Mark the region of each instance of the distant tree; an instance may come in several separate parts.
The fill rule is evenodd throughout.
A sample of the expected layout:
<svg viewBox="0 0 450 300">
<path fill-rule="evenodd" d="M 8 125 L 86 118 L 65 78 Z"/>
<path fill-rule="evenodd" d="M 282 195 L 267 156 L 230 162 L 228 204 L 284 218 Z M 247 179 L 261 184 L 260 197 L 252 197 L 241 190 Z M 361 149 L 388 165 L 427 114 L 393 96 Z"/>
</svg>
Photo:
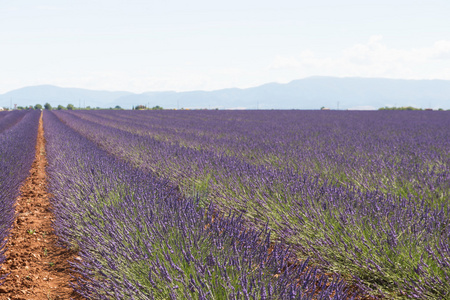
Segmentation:
<svg viewBox="0 0 450 300">
<path fill-rule="evenodd" d="M 378 109 L 381 110 L 410 110 L 408 111 L 415 110 L 423 110 L 420 108 L 416 108 L 411 106 L 403 107 L 386 107 L 388 106 L 380 108 Z"/>
<path fill-rule="evenodd" d="M 92 107 L 88 106 L 84 109 L 89 110 L 91 110 L 91 108 Z"/>
<path fill-rule="evenodd" d="M 116 105 L 114 109 L 121 110 L 122 109 L 118 104 L 117 107 Z"/>
<path fill-rule="evenodd" d="M 66 108 L 64 106 L 60 105 L 58 105 L 57 110 L 63 110 Z"/>
<path fill-rule="evenodd" d="M 52 110 L 52 106 L 48 103 L 45 103 L 44 108 L 47 110 Z"/>
<path fill-rule="evenodd" d="M 152 110 L 163 110 L 163 107 L 161 107 L 158 105 L 154 107 L 152 107 Z"/>
<path fill-rule="evenodd" d="M 134 108 L 136 110 L 143 110 L 147 109 L 145 105 L 139 105 Z"/>
<path fill-rule="evenodd" d="M 24 110 L 24 107 L 20 106 L 17 106 L 17 110 Z"/>
<path fill-rule="evenodd" d="M 68 104 L 67 106 L 67 110 L 74 110 L 75 108 L 73 104 Z"/>
<path fill-rule="evenodd" d="M 36 104 L 34 107 L 34 109 L 38 110 L 43 108 L 41 104 Z"/>
</svg>

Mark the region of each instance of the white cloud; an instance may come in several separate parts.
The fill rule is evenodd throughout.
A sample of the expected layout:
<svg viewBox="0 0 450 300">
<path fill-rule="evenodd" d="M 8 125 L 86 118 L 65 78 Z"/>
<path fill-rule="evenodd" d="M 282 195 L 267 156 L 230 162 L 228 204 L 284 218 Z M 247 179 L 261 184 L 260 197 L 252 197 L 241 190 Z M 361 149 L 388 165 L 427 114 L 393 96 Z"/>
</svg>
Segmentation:
<svg viewBox="0 0 450 300">
<path fill-rule="evenodd" d="M 442 40 L 435 43 L 433 48 L 432 49 L 432 57 L 438 59 L 450 59 L 450 41 Z"/>
<path fill-rule="evenodd" d="M 369 42 L 368 44 L 370 45 L 379 43 L 383 38 L 383 36 L 381 35 L 374 35 L 369 38 Z"/>
<path fill-rule="evenodd" d="M 283 56 L 276 56 L 268 70 L 275 71 L 284 70 L 287 72 L 295 72 L 300 75 L 354 76 L 369 77 L 380 77 L 414 79 L 450 79 L 450 72 L 447 71 L 450 67 L 450 40 L 441 40 L 428 47 L 409 49 L 401 49 L 391 48 L 383 42 L 383 38 L 379 35 L 375 35 L 370 37 L 367 42 L 353 45 L 343 50 L 335 57 L 322 57 L 315 54 L 311 51 L 303 51 L 299 55 L 287 57 Z"/>
</svg>

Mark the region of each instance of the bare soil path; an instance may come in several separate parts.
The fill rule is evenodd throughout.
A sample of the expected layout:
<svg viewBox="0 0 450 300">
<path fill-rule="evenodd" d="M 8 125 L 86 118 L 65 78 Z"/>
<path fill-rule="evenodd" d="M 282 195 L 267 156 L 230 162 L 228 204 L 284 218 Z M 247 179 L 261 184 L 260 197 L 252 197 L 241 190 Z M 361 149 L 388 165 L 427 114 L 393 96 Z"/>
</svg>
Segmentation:
<svg viewBox="0 0 450 300">
<path fill-rule="evenodd" d="M 47 191 L 46 158 L 42 114 L 39 123 L 35 162 L 34 160 L 29 176 L 21 188 L 21 195 L 18 199 L 16 206 L 16 218 L 7 244 L 6 261 L 0 269 L 0 276 L 9 273 L 5 283 L 0 286 L 0 299 L 22 299 L 26 300 L 43 299 L 83 299 L 73 291 L 69 284 L 72 280 L 68 260 L 76 260 L 76 254 L 57 245 L 57 236 L 53 233 L 52 224 L 53 216 L 50 209 L 49 195 Z"/>
</svg>

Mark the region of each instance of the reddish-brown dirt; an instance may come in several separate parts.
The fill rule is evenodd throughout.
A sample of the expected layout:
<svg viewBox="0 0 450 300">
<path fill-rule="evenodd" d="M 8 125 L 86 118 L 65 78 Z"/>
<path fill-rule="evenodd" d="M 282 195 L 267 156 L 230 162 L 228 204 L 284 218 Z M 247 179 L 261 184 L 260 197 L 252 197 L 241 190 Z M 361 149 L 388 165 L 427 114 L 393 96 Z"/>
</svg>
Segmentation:
<svg viewBox="0 0 450 300">
<path fill-rule="evenodd" d="M 32 166 L 29 176 L 21 188 L 21 192 L 16 205 L 16 218 L 7 244 L 6 261 L 0 269 L 0 276 L 10 273 L 4 284 L 0 286 L 0 299 L 24 299 L 28 300 L 41 299 L 83 299 L 68 285 L 71 281 L 69 260 L 76 260 L 76 254 L 65 249 L 57 246 L 57 237 L 54 233 L 52 227 L 53 218 L 50 208 L 49 195 L 47 191 L 45 141 L 41 114 L 39 125 L 35 160 Z"/>
</svg>

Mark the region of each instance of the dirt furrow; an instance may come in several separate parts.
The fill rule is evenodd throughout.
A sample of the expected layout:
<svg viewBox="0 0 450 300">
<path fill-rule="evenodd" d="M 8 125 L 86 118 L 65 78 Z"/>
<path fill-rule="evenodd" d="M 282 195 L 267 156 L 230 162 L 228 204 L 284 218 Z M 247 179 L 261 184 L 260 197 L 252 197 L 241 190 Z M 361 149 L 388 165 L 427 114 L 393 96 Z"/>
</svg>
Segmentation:
<svg viewBox="0 0 450 300">
<path fill-rule="evenodd" d="M 76 254 L 58 246 L 57 237 L 54 233 L 52 227 L 53 216 L 50 209 L 49 195 L 47 191 L 47 185 L 45 144 L 42 115 L 39 124 L 35 161 L 34 160 L 29 176 L 21 188 L 21 192 L 16 205 L 16 218 L 7 244 L 6 263 L 1 266 L 0 275 L 9 274 L 4 284 L 0 286 L 0 299 L 25 299 L 29 300 L 40 299 L 83 299 L 74 292 L 69 283 L 72 279 L 70 275 L 70 266 L 68 261 L 77 259 Z"/>
</svg>

